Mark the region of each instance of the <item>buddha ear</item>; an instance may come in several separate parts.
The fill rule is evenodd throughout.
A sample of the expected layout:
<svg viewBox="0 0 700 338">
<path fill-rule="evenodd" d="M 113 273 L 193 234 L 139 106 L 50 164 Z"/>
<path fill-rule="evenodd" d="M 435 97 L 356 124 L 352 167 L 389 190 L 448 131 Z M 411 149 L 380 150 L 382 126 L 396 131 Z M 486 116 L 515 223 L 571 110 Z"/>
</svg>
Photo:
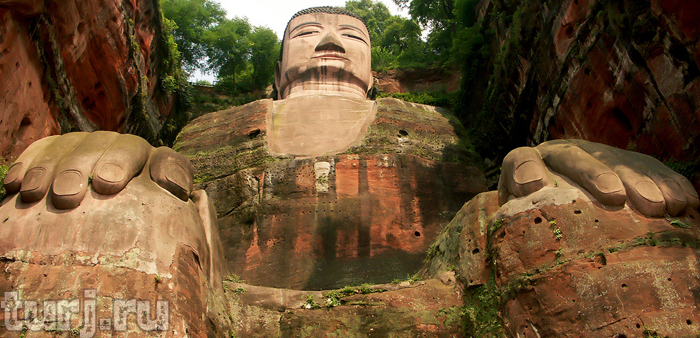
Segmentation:
<svg viewBox="0 0 700 338">
<path fill-rule="evenodd" d="M 282 94 L 280 90 L 281 74 L 281 70 L 280 72 L 281 66 L 281 61 L 277 61 L 276 65 L 275 74 L 275 87 L 277 91 L 277 99 L 281 99 Z"/>
</svg>

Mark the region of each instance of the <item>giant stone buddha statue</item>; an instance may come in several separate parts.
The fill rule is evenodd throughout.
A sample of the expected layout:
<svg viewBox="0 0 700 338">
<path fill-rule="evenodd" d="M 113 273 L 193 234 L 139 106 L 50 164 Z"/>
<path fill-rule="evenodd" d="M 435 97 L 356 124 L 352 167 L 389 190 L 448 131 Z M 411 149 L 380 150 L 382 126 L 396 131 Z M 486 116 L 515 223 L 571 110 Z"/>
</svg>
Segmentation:
<svg viewBox="0 0 700 338">
<path fill-rule="evenodd" d="M 222 270 L 232 270 L 250 282 L 282 287 L 314 289 L 354 284 L 361 281 L 384 282 L 403 277 L 420 266 L 424 253 L 440 230 L 469 198 L 486 189 L 486 182 L 469 155 L 460 148 L 460 126 L 449 113 L 438 108 L 390 99 L 370 100 L 366 97 L 373 83 L 370 67 L 371 46 L 366 24 L 355 14 L 339 8 L 319 7 L 298 12 L 288 23 L 275 79 L 279 99 L 268 99 L 200 117 L 184 128 L 174 148 L 154 148 L 141 138 L 109 132 L 73 133 L 45 138 L 29 146 L 12 165 L 3 183 L 10 195 L 3 203 L 0 248 L 7 256 L 53 256 L 76 252 L 89 256 L 120 256 L 137 249 L 130 265 L 146 273 L 174 276 L 169 267 L 184 245 L 195 253 L 207 278 L 220 281 Z M 560 185 L 554 177 L 563 177 L 601 206 L 629 206 L 647 217 L 679 214 L 700 204 L 697 193 L 688 180 L 648 156 L 580 140 L 558 140 L 512 151 L 504 160 L 499 189 L 500 204 Z"/>
</svg>

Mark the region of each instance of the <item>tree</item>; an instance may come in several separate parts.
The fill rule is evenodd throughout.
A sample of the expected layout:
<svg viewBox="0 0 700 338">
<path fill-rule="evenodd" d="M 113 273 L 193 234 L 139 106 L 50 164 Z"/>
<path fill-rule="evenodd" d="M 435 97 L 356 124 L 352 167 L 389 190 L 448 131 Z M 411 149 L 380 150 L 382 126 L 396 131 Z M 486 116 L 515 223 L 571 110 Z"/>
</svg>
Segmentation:
<svg viewBox="0 0 700 338">
<path fill-rule="evenodd" d="M 400 8 L 408 8 L 410 16 L 426 28 L 432 29 L 433 31 L 454 28 L 456 17 L 454 10 L 455 8 L 455 0 L 440 0 L 436 1 L 430 0 L 393 0 Z"/>
<path fill-rule="evenodd" d="M 451 48 L 453 40 L 458 29 L 458 25 L 456 11 L 456 2 L 459 1 L 463 2 L 465 0 L 440 0 L 436 1 L 430 0 L 393 0 L 400 7 L 409 9 L 409 13 L 413 19 L 418 21 L 424 29 L 431 29 L 428 38 L 428 42 L 435 54 L 439 56 L 443 62 L 449 58 L 449 52 Z"/>
<path fill-rule="evenodd" d="M 236 81 L 236 73 L 242 71 L 246 65 L 250 57 L 250 42 L 249 38 L 252 28 L 246 18 L 236 18 L 230 19 L 225 19 L 220 21 L 218 25 L 206 31 L 203 39 L 207 45 L 206 52 L 209 62 L 206 70 L 215 72 L 218 78 L 230 77 L 235 87 Z"/>
<path fill-rule="evenodd" d="M 393 17 L 392 16 L 388 8 L 382 3 L 369 0 L 351 0 L 346 2 L 345 8 L 359 16 L 364 21 L 367 26 L 372 42 L 375 43 L 384 36 L 387 20 Z"/>
<path fill-rule="evenodd" d="M 205 32 L 215 26 L 220 22 L 225 19 L 226 12 L 218 3 L 208 0 L 161 0 L 161 7 L 164 17 L 174 22 L 175 26 L 172 32 L 175 41 L 181 56 L 182 67 L 189 72 L 204 66 L 203 61 L 206 56 L 206 46 L 203 40 Z"/>
<path fill-rule="evenodd" d="M 250 55 L 250 62 L 253 68 L 252 79 L 253 89 L 262 89 L 273 82 L 276 62 L 279 56 L 280 50 L 280 43 L 275 33 L 270 29 L 266 27 L 255 27 L 249 37 L 251 50 Z"/>
<path fill-rule="evenodd" d="M 377 43 L 382 47 L 392 49 L 398 54 L 402 51 L 407 49 L 412 45 L 419 44 L 422 42 L 421 37 L 421 28 L 417 23 L 411 20 L 403 18 L 399 16 L 395 16 L 387 20 L 386 28 L 382 37 Z"/>
<path fill-rule="evenodd" d="M 346 8 L 359 16 L 366 23 L 372 42 L 372 66 L 374 70 L 383 70 L 400 67 L 405 68 L 425 67 L 431 63 L 431 52 L 426 49 L 426 44 L 421 38 L 422 31 L 420 25 L 415 21 L 396 15 L 392 15 L 384 4 L 370 0 L 352 0 L 346 2 Z"/>
</svg>

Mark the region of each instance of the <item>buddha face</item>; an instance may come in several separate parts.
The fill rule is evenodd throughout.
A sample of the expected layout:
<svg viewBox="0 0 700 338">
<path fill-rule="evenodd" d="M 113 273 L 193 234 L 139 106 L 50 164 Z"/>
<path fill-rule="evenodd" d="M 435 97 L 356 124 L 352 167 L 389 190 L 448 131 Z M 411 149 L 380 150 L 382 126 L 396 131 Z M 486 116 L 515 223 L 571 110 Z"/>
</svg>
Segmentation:
<svg viewBox="0 0 700 338">
<path fill-rule="evenodd" d="M 302 95 L 330 93 L 346 94 L 365 98 L 372 84 L 371 67 L 371 51 L 369 34 L 365 25 L 361 20 L 347 15 L 322 13 L 312 13 L 298 16 L 290 21 L 284 36 L 283 56 L 277 67 L 276 82 L 280 99 Z"/>
</svg>

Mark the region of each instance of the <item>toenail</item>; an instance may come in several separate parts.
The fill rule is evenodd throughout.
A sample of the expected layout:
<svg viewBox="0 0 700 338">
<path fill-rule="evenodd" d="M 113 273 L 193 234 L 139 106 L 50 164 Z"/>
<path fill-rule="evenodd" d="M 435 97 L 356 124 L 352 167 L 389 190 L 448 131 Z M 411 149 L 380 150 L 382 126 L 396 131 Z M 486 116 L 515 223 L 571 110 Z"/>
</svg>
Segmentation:
<svg viewBox="0 0 700 338">
<path fill-rule="evenodd" d="M 120 182 L 124 180 L 126 175 L 124 170 L 118 164 L 112 163 L 103 163 L 97 172 L 97 176 L 102 180 L 106 182 L 112 183 L 116 183 Z"/>
<path fill-rule="evenodd" d="M 54 181 L 53 187 L 53 191 L 55 195 L 61 196 L 65 196 L 74 195 L 81 191 L 85 184 L 82 173 L 76 170 L 67 170 L 62 172 L 58 175 Z"/>
</svg>

